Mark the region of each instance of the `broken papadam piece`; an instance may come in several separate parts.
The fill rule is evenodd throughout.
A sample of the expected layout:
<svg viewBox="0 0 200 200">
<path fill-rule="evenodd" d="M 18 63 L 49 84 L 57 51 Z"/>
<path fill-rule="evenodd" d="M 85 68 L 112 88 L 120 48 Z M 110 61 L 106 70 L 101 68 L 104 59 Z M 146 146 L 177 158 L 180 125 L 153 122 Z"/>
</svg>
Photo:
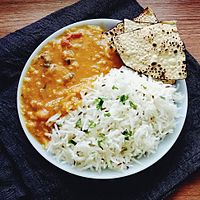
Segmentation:
<svg viewBox="0 0 200 200">
<path fill-rule="evenodd" d="M 146 22 L 153 23 L 157 23 L 159 22 L 155 14 L 151 8 L 147 7 L 148 8 L 145 8 L 143 12 L 137 17 L 133 19 L 135 22 Z"/>
<path fill-rule="evenodd" d="M 124 63 L 124 64 L 133 69 L 144 74 L 149 75 L 156 79 L 163 80 L 172 80 L 185 79 L 187 75 L 186 70 L 186 59 L 184 51 L 185 49 L 184 45 L 180 37 L 175 23 L 159 23 L 131 32 L 124 33 L 113 38 L 114 39 L 114 43 L 120 56 Z"/>
</svg>

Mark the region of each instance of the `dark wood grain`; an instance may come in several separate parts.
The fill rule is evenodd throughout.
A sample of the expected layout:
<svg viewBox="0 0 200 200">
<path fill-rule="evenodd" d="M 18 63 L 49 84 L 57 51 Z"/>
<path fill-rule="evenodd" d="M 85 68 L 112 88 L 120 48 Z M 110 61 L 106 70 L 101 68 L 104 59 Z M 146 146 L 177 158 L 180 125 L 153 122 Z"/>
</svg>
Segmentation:
<svg viewBox="0 0 200 200">
<path fill-rule="evenodd" d="M 139 3 L 144 7 L 148 6 L 152 7 L 155 12 L 160 20 L 177 20 L 179 29 L 181 36 L 185 43 L 186 47 L 191 54 L 200 62 L 200 0 L 190 1 L 192 0 L 161 0 L 157 1 L 153 0 L 138 0 Z M 2 37 L 9 33 L 21 28 L 29 24 L 34 22 L 43 17 L 61 8 L 74 3 L 78 0 L 47 0 L 49 1 L 41 0 L 0 0 L 0 37 Z M 170 196 L 167 200 L 200 200 L 200 170 L 193 174 L 178 187 L 175 193 Z"/>
<path fill-rule="evenodd" d="M 4 36 L 9 33 L 21 28 L 36 21 L 41 18 L 59 9 L 77 2 L 77 0 L 46 0 L 48 1 L 42 0 L 0 0 L 0 37 Z"/>
</svg>

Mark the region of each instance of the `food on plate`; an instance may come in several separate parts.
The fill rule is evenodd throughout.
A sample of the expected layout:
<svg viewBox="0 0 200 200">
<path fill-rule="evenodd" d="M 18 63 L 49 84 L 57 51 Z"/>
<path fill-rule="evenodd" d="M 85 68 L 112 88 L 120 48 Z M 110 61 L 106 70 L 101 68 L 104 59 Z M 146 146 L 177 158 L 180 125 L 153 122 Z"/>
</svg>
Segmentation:
<svg viewBox="0 0 200 200">
<path fill-rule="evenodd" d="M 135 70 L 144 74 L 149 75 L 156 79 L 163 80 L 172 80 L 185 79 L 187 75 L 186 70 L 186 65 L 185 48 L 183 43 L 179 36 L 177 28 L 175 23 L 171 24 L 167 23 L 158 23 L 153 25 L 145 27 L 141 29 L 130 32 L 124 33 L 114 37 L 114 42 L 117 48 L 119 54 L 126 66 L 130 67 Z"/>
<path fill-rule="evenodd" d="M 92 83 L 92 87 L 81 92 L 82 100 L 82 104 L 74 111 L 65 116 L 58 118 L 60 116 L 54 116 L 48 120 L 48 123 L 55 123 L 54 127 L 51 133 L 47 134 L 51 139 L 47 146 L 47 151 L 52 154 L 61 162 L 70 164 L 82 169 L 88 169 L 98 171 L 108 168 L 111 169 L 126 169 L 130 167 L 132 162 L 136 161 L 140 158 L 155 152 L 159 144 L 167 134 L 173 133 L 173 128 L 175 127 L 178 110 L 177 103 L 181 101 L 181 96 L 176 90 L 178 89 L 174 86 L 165 84 L 154 80 L 150 77 L 142 76 L 130 69 L 123 67 L 119 69 L 112 69 L 108 74 L 100 76 Z"/>
<path fill-rule="evenodd" d="M 49 117 L 57 113 L 65 114 L 74 109 L 80 104 L 80 91 L 91 82 L 95 75 L 105 74 L 109 72 L 112 67 L 120 67 L 122 64 L 121 60 L 117 54 L 110 49 L 108 45 L 104 40 L 102 36 L 103 29 L 98 26 L 92 26 L 88 25 L 88 26 L 77 27 L 66 30 L 64 33 L 48 43 L 42 48 L 38 55 L 35 56 L 24 78 L 23 82 L 21 95 L 22 105 L 22 112 L 26 120 L 26 125 L 29 131 L 42 143 L 48 142 L 48 138 L 43 133 L 49 132 L 50 128 L 45 124 Z"/>
<path fill-rule="evenodd" d="M 176 23 L 172 21 L 159 22 L 151 8 L 146 8 L 142 14 L 132 20 L 126 19 L 122 22 L 117 24 L 113 29 L 106 31 L 101 27 L 96 25 L 86 25 L 73 27 L 68 29 L 44 45 L 33 59 L 24 76 L 21 91 L 21 110 L 28 130 L 44 147 L 47 152 L 60 162 L 70 164 L 79 168 L 100 171 L 106 169 L 127 169 L 141 158 L 156 152 L 158 146 L 168 133 L 172 134 L 176 125 L 176 120 L 180 117 L 178 105 L 183 97 L 178 91 L 177 85 L 174 84 L 176 80 L 186 78 L 185 48 L 177 30 Z"/>
</svg>

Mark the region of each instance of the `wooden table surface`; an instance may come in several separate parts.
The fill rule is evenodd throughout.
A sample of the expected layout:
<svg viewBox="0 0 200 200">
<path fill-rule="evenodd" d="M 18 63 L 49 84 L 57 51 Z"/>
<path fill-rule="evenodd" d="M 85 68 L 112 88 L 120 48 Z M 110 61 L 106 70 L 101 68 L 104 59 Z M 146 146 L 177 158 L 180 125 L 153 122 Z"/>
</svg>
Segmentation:
<svg viewBox="0 0 200 200">
<path fill-rule="evenodd" d="M 178 20 L 178 26 L 181 36 L 185 43 L 187 49 L 200 63 L 200 0 L 161 0 L 157 1 L 153 0 L 137 0 L 143 7 L 150 6 L 155 12 L 157 16 L 160 20 Z M 78 0 L 47 0 L 49 1 L 41 0 L 1 0 L 0 5 L 0 37 L 7 35 L 7 34 L 23 27 L 34 22 L 43 17 L 49 14 L 54 11 L 76 2 Z M 168 200 L 200 200 L 200 170 L 199 170 L 182 183 L 177 189 L 176 192 L 169 197 Z"/>
</svg>

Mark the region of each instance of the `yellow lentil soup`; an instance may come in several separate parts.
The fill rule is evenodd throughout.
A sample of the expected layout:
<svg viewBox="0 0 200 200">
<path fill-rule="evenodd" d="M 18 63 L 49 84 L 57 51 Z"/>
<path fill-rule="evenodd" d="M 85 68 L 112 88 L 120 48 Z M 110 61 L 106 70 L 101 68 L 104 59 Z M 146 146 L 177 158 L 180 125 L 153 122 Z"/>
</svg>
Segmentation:
<svg viewBox="0 0 200 200">
<path fill-rule="evenodd" d="M 119 57 L 108 45 L 104 39 L 102 33 L 104 30 L 100 26 L 85 25 L 66 30 L 65 32 L 46 44 L 32 61 L 26 74 L 23 81 L 21 95 L 22 108 L 21 110 L 26 122 L 26 126 L 29 131 L 40 143 L 45 144 L 49 139 L 44 135 L 52 128 L 46 125 L 46 121 L 53 115 L 57 113 L 64 115 L 70 111 L 76 109 L 79 104 L 80 106 L 81 100 L 80 91 L 94 80 L 96 75 L 103 73 L 105 74 L 109 72 L 111 68 L 120 67 L 122 63 Z"/>
</svg>

